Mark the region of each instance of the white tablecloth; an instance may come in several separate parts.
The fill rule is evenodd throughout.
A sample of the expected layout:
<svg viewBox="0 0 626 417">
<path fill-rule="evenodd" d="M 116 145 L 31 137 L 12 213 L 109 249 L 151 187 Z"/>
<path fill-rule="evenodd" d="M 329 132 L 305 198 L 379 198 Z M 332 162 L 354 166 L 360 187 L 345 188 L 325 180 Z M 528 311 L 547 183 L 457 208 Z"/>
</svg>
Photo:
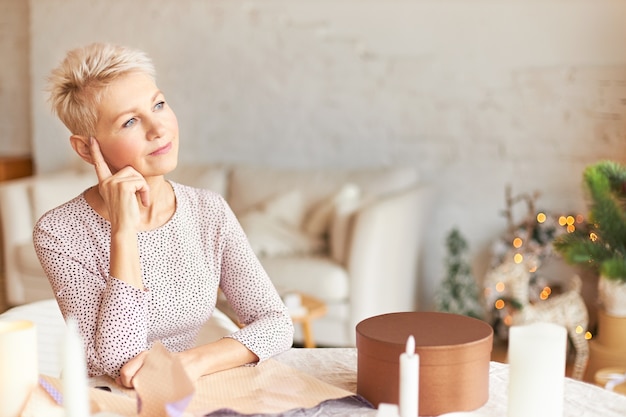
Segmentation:
<svg viewBox="0 0 626 417">
<path fill-rule="evenodd" d="M 302 371 L 328 383 L 355 393 L 356 387 L 357 351 L 353 348 L 328 348 L 308 349 L 294 348 L 274 358 L 279 361 Z M 609 391 L 594 385 L 567 378 L 565 378 L 564 417 L 626 417 L 626 396 Z M 490 362 L 490 376 L 489 399 L 487 403 L 472 414 L 478 417 L 502 417 L 507 415 L 508 365 L 496 362 Z M 364 407 L 359 412 L 359 416 L 375 416 L 377 411 Z M 349 413 L 343 414 L 332 413 L 337 416 L 344 415 L 356 416 L 355 410 L 351 409 Z"/>
</svg>

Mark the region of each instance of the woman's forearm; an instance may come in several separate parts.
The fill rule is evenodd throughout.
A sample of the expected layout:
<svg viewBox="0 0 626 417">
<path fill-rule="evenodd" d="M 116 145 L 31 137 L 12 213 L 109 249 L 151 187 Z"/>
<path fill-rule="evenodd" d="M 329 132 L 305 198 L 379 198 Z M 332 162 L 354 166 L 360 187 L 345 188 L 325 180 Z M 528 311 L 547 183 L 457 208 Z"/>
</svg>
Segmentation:
<svg viewBox="0 0 626 417">
<path fill-rule="evenodd" d="M 178 354 L 181 361 L 190 378 L 194 381 L 200 377 L 220 371 L 237 367 L 243 365 L 256 362 L 260 359 L 240 342 L 230 337 L 226 337 L 214 342 L 199 346 L 180 353 Z"/>
<path fill-rule="evenodd" d="M 110 272 L 110 276 L 114 277 L 138 289 L 144 289 L 144 285 L 142 281 L 137 236 L 135 230 L 120 230 L 111 233 Z"/>
</svg>

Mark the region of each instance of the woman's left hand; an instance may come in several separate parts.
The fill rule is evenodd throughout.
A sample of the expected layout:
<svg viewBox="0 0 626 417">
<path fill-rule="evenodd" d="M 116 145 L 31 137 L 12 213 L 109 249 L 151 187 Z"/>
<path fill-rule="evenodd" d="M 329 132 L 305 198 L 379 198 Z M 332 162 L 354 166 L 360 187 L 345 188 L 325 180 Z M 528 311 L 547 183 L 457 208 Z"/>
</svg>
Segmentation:
<svg viewBox="0 0 626 417">
<path fill-rule="evenodd" d="M 120 376 L 116 379 L 116 383 L 125 387 L 129 388 L 133 388 L 132 380 L 139 370 L 143 365 L 145 357 L 148 351 L 144 351 L 139 354 L 132 359 L 127 362 L 120 370 Z"/>
</svg>

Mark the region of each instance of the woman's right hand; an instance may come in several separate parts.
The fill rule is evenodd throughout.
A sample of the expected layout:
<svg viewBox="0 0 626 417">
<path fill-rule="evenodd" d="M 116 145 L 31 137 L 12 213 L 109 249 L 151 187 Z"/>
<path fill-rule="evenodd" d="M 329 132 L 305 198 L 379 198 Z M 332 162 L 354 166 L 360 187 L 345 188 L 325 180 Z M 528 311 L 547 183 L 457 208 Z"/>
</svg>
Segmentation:
<svg viewBox="0 0 626 417">
<path fill-rule="evenodd" d="M 146 208 L 149 204 L 149 187 L 145 179 L 140 173 L 130 166 L 124 167 L 113 175 L 103 156 L 97 140 L 93 136 L 90 140 L 90 152 L 98 180 L 98 191 L 104 203 L 106 211 L 113 230 L 126 230 L 130 228 L 134 231 L 139 230 L 140 220 L 139 201 Z"/>
<path fill-rule="evenodd" d="M 113 174 L 103 156 L 96 138 L 90 138 L 90 153 L 98 179 L 98 191 L 104 205 L 104 209 L 111 225 L 111 238 L 109 275 L 139 289 L 145 290 L 142 278 L 137 237 L 137 233 L 140 229 L 141 221 L 139 203 L 148 207 L 150 191 L 149 187 L 144 177 L 132 167 L 126 167 Z"/>
</svg>

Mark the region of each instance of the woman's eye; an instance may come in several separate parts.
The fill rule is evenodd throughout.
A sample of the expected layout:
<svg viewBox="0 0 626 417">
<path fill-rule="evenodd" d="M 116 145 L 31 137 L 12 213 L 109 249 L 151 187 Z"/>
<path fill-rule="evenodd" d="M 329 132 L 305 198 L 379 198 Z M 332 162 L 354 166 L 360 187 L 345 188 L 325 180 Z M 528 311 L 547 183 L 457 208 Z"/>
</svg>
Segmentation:
<svg viewBox="0 0 626 417">
<path fill-rule="evenodd" d="M 123 124 L 124 129 L 125 128 L 133 126 L 135 124 L 136 120 L 135 118 L 131 118 Z"/>
<path fill-rule="evenodd" d="M 165 102 L 163 101 L 158 102 L 155 106 L 155 110 L 159 110 L 163 108 L 165 104 Z"/>
</svg>

